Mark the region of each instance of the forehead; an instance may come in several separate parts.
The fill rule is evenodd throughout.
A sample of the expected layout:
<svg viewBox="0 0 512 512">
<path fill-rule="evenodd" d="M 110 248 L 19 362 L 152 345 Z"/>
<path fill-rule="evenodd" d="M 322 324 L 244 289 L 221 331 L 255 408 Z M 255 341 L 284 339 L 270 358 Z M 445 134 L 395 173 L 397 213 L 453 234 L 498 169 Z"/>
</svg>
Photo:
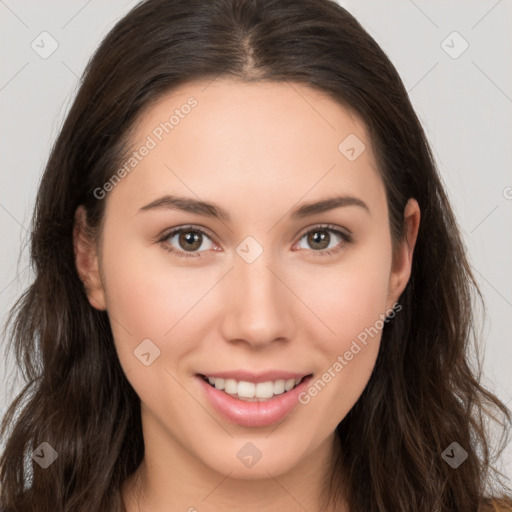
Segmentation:
<svg viewBox="0 0 512 512">
<path fill-rule="evenodd" d="M 151 105 L 140 115 L 130 140 L 132 148 L 139 155 L 118 187 L 136 203 L 138 198 L 151 199 L 175 189 L 202 197 L 256 198 L 293 204 L 306 193 L 313 200 L 315 193 L 337 191 L 370 197 L 382 194 L 382 185 L 366 129 L 356 114 L 320 91 L 299 83 L 252 82 L 215 80 L 211 82 L 194 82 L 185 84 L 167 94 Z"/>
</svg>

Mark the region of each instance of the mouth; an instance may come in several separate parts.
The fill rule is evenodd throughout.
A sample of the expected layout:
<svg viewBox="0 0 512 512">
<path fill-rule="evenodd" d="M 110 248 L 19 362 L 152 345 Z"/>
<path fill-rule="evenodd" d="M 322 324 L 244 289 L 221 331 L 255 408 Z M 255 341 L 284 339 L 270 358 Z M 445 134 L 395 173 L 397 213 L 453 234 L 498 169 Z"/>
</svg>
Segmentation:
<svg viewBox="0 0 512 512">
<path fill-rule="evenodd" d="M 198 374 L 209 386 L 230 396 L 235 399 L 246 402 L 265 402 L 274 399 L 291 391 L 301 384 L 304 380 L 312 376 L 311 374 L 296 378 L 269 380 L 264 382 L 255 382 L 239 380 L 229 378 L 209 377 L 205 375 Z"/>
<path fill-rule="evenodd" d="M 299 395 L 304 392 L 313 378 L 313 373 L 302 376 L 298 373 L 279 372 L 271 371 L 258 375 L 248 372 L 239 371 L 235 372 L 222 372 L 222 377 L 199 374 L 194 375 L 208 407 L 212 407 L 223 419 L 244 427 L 268 427 L 289 417 L 300 406 Z M 234 376 L 248 380 L 235 380 Z"/>
</svg>

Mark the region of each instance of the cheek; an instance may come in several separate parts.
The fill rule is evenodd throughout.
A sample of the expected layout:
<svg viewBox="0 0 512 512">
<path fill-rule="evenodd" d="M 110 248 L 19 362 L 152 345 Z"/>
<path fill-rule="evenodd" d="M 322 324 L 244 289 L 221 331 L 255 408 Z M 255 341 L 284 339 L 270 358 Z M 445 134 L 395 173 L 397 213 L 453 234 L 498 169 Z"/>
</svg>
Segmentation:
<svg viewBox="0 0 512 512">
<path fill-rule="evenodd" d="M 180 356 L 174 351 L 187 350 L 187 344 L 171 343 L 178 331 L 182 338 L 187 338 L 187 333 L 179 330 L 189 325 L 181 320 L 187 317 L 187 312 L 193 311 L 198 302 L 211 286 L 210 280 L 203 275 L 201 280 L 191 278 L 194 274 L 189 271 L 171 266 L 163 249 L 149 249 L 136 244 L 123 243 L 119 237 L 105 242 L 103 249 L 103 270 L 107 299 L 108 312 L 115 342 L 121 363 L 126 370 L 139 367 L 140 363 L 134 356 L 134 351 L 144 339 L 149 339 L 161 350 L 172 347 L 173 356 Z"/>
<path fill-rule="evenodd" d="M 321 265 L 298 269 L 294 279 L 296 294 L 303 298 L 317 319 L 309 334 L 309 339 L 314 339 L 323 345 L 324 353 L 332 355 L 347 350 L 353 340 L 380 321 L 386 309 L 391 262 L 391 249 L 383 239 L 380 244 L 372 244 L 359 251 L 347 252 L 346 257 L 337 264 L 327 268 Z M 307 280 L 303 279 L 304 274 L 308 276 Z"/>
<path fill-rule="evenodd" d="M 182 412 L 191 406 L 190 396 L 174 380 L 180 373 L 180 364 L 195 347 L 195 340 L 199 339 L 193 327 L 197 324 L 196 310 L 199 300 L 211 286 L 210 279 L 191 279 L 192 273 L 172 266 L 167 260 L 165 251 L 149 251 L 138 245 L 122 244 L 118 239 L 117 243 L 104 244 L 103 271 L 106 284 L 108 312 L 115 345 L 120 363 L 128 380 L 139 396 L 143 404 L 152 411 L 157 411 L 174 419 L 182 417 Z M 152 252 L 158 256 L 152 262 L 148 255 Z"/>
<path fill-rule="evenodd" d="M 372 373 L 379 349 L 386 308 L 386 302 L 391 264 L 391 247 L 384 238 L 373 246 L 347 257 L 343 263 L 327 272 L 322 267 L 308 272 L 308 286 L 303 286 L 300 293 L 307 298 L 308 305 L 322 321 L 322 325 L 315 319 L 302 327 L 311 328 L 307 335 L 307 340 L 313 340 L 322 358 L 318 366 L 322 368 L 303 397 L 303 403 L 326 419 L 323 429 L 334 428 L 349 411 L 362 393 Z M 325 326 L 319 331 L 321 325 Z"/>
</svg>

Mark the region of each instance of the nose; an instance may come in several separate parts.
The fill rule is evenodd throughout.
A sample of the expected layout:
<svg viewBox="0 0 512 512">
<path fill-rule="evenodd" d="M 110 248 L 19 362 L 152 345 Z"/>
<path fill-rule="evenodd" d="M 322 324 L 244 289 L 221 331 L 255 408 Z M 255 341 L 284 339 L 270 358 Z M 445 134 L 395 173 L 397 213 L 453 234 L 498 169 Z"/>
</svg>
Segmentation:
<svg viewBox="0 0 512 512">
<path fill-rule="evenodd" d="M 283 342 L 293 338 L 295 331 L 295 315 L 293 309 L 297 307 L 293 294 L 286 285 L 286 273 L 282 271 L 266 257 L 265 251 L 256 261 L 249 263 L 240 258 L 236 261 L 225 290 L 224 312 L 221 331 L 225 339 L 232 343 L 247 344 L 255 349 L 262 348 L 276 341 Z"/>
</svg>

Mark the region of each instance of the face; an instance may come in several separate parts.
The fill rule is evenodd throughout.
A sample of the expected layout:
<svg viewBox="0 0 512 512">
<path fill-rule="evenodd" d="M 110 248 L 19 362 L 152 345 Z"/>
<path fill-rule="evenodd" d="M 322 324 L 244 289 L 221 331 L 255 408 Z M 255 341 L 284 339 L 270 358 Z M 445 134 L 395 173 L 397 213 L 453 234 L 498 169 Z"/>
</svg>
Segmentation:
<svg viewBox="0 0 512 512">
<path fill-rule="evenodd" d="M 94 307 L 108 310 L 118 356 L 128 379 L 141 399 L 145 440 L 158 439 L 173 447 L 173 454 L 184 453 L 199 467 L 245 479 L 281 474 L 312 460 L 315 453 L 332 448 L 335 428 L 356 402 L 368 382 L 376 360 L 385 313 L 390 313 L 409 277 L 412 251 L 419 217 L 414 202 L 408 204 L 409 245 L 404 244 L 393 259 L 385 191 L 365 128 L 356 115 L 319 92 L 302 85 L 216 81 L 183 85 L 150 107 L 139 120 L 132 141 L 138 162 L 109 185 L 100 243 L 92 255 L 77 256 L 77 267 L 89 277 L 88 297 Z M 286 380 L 310 376 L 295 388 L 285 392 Z M 215 377 L 214 387 L 206 382 L 201 376 Z M 246 400 L 255 392 L 265 400 Z"/>
</svg>

